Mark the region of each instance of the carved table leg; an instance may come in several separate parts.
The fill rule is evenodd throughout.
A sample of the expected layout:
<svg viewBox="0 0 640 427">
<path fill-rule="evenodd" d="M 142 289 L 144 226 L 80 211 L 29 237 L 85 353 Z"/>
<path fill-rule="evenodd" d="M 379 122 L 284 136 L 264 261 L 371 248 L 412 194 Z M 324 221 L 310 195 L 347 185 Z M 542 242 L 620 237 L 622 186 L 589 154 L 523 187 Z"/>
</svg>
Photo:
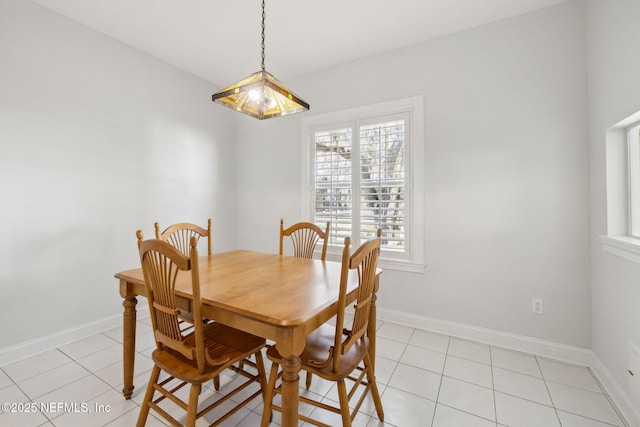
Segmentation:
<svg viewBox="0 0 640 427">
<path fill-rule="evenodd" d="M 378 275 L 375 282 L 374 287 L 374 292 L 372 296 L 372 301 L 370 311 L 367 335 L 369 339 L 369 350 L 368 350 L 371 362 L 372 367 L 375 373 L 376 338 L 377 318 L 377 312 L 376 303 L 377 297 L 376 293 L 378 292 L 379 288 L 379 275 Z"/>
<path fill-rule="evenodd" d="M 123 316 L 123 353 L 124 381 L 123 394 L 126 399 L 130 399 L 134 388 L 133 382 L 135 349 L 136 323 L 136 309 L 137 299 L 134 297 L 126 297 L 123 302 L 124 311 Z"/>
<path fill-rule="evenodd" d="M 299 387 L 299 372 L 301 364 L 299 356 L 290 356 L 288 357 L 283 357 L 282 362 L 283 375 L 282 378 L 282 417 L 283 427 L 298 427 L 298 421 Z"/>
</svg>

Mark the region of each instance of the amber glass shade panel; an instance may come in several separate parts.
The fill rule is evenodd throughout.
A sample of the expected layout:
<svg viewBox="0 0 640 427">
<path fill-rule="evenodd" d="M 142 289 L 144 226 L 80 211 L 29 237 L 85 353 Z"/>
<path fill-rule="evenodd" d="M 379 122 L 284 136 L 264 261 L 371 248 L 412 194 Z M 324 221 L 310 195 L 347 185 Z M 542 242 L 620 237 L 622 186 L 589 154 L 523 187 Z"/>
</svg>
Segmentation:
<svg viewBox="0 0 640 427">
<path fill-rule="evenodd" d="M 212 96 L 212 100 L 227 107 L 259 119 L 264 119 L 282 116 L 308 110 L 309 105 L 292 92 L 282 83 L 269 73 L 263 70 L 257 72 L 234 84 L 218 92 Z"/>
</svg>

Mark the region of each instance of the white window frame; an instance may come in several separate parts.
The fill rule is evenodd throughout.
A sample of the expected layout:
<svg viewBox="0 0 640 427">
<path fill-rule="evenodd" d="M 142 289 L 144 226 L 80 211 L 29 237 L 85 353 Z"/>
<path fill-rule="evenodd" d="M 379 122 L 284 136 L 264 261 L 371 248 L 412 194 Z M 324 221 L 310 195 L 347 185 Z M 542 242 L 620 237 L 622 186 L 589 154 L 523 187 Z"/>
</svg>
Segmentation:
<svg viewBox="0 0 640 427">
<path fill-rule="evenodd" d="M 409 113 L 409 144 L 405 148 L 405 165 L 407 173 L 405 185 L 407 204 L 406 221 L 405 250 L 406 256 L 398 258 L 391 252 L 382 251 L 378 264 L 382 268 L 413 272 L 424 272 L 424 173 L 423 169 L 424 159 L 424 100 L 422 95 L 398 100 L 310 116 L 302 118 L 302 139 L 303 143 L 302 156 L 302 217 L 312 221 L 314 214 L 314 180 L 312 175 L 314 152 L 312 130 L 341 123 L 366 120 L 379 116 Z M 342 247 L 330 244 L 326 259 L 340 261 Z"/>
<path fill-rule="evenodd" d="M 633 238 L 640 238 L 640 139 L 639 135 L 640 129 L 640 122 L 637 122 L 626 128 L 628 156 L 629 185 L 629 236 Z"/>
<path fill-rule="evenodd" d="M 634 147 L 631 130 L 640 126 L 640 110 L 607 129 L 606 134 L 605 146 L 606 156 L 607 234 L 599 236 L 604 251 L 640 265 L 640 238 L 633 235 L 639 233 L 640 229 L 634 230 L 640 220 L 640 192 L 635 188 L 640 178 L 640 160 L 635 149 L 640 149 L 640 142 Z M 638 219 L 634 220 L 634 214 Z"/>
</svg>

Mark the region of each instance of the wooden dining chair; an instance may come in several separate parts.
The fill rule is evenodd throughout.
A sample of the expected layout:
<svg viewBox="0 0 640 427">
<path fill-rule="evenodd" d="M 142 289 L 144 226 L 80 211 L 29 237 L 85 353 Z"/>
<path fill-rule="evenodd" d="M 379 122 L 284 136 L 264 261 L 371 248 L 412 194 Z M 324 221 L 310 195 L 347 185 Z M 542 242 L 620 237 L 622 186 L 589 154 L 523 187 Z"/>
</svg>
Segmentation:
<svg viewBox="0 0 640 427">
<path fill-rule="evenodd" d="M 158 222 L 157 221 L 154 225 L 156 232 L 156 239 L 166 241 L 178 250 L 183 256 L 190 257 L 190 243 L 187 251 L 182 245 L 175 246 L 174 242 L 179 242 L 182 240 L 177 237 L 182 234 L 179 230 L 194 230 L 199 229 L 207 233 L 207 230 L 204 230 L 192 224 L 183 223 L 171 226 L 162 233 L 159 232 Z M 189 332 L 193 327 L 194 319 L 193 310 L 190 303 L 188 303 L 188 308 L 180 308 L 178 315 L 182 332 Z M 137 230 L 136 235 L 138 243 L 138 248 L 140 248 L 144 240 L 144 238 L 142 230 Z M 215 379 L 216 391 L 219 387 L 219 380 Z M 190 228 L 176 228 L 178 226 L 186 225 Z M 199 240 L 200 235 L 194 235 L 196 242 Z M 206 319 L 203 319 L 204 323 L 208 323 Z M 159 238 L 164 235 L 164 239 Z M 175 239 L 171 238 L 176 235 Z M 210 234 L 210 233 L 207 234 L 207 238 Z"/>
<path fill-rule="evenodd" d="M 261 350 L 265 345 L 264 339 L 215 322 L 210 323 L 194 322 L 193 332 L 186 335 L 179 328 L 179 311 L 176 305 L 176 285 L 189 283 L 192 291 L 193 299 L 192 307 L 195 318 L 201 318 L 202 312 L 199 278 L 197 238 L 192 236 L 190 243 L 190 253 L 187 258 L 177 249 L 167 242 L 155 239 L 147 240 L 140 243 L 139 251 L 144 277 L 156 347 L 152 354 L 154 365 L 136 426 L 144 427 L 150 410 L 154 411 L 173 425 L 195 426 L 196 420 L 226 402 L 234 403 L 231 408 L 215 420 L 211 426 L 219 425 L 265 390 L 266 380 Z M 202 384 L 219 376 L 224 370 L 231 370 L 244 378 L 239 386 L 225 392 L 221 398 L 203 408 L 198 407 Z M 169 413 L 169 409 L 159 404 L 167 398 L 166 404 L 174 403 L 187 412 L 183 425 Z M 261 388 L 238 404 L 228 400 L 256 381 Z M 188 384 L 190 388 L 187 402 L 177 397 L 176 392 Z M 240 361 L 257 369 L 257 375 L 233 365 Z M 160 375 L 163 371 L 169 376 L 159 382 Z M 250 360 L 251 355 L 255 357 L 255 362 Z M 159 396 L 154 398 L 157 391 Z"/>
<path fill-rule="evenodd" d="M 327 248 L 329 239 L 330 221 L 326 222 L 326 227 L 324 231 L 318 225 L 308 222 L 299 222 L 285 229 L 284 224 L 284 219 L 281 218 L 280 223 L 279 252 L 280 256 L 284 254 L 284 238 L 289 236 L 293 249 L 293 256 L 298 257 L 311 259 L 314 254 L 315 248 L 321 239 L 323 243 L 320 259 L 324 261 L 326 257 Z M 312 375 L 307 371 L 306 380 L 306 387 L 310 388 L 312 380 Z"/>
<path fill-rule="evenodd" d="M 324 402 L 319 402 L 300 395 L 300 401 L 341 415 L 342 426 L 350 427 L 364 400 L 370 391 L 379 419 L 384 421 L 384 412 L 375 379 L 372 360 L 369 355 L 369 340 L 367 333 L 370 312 L 374 299 L 377 264 L 380 248 L 381 229 L 377 231 L 377 237 L 364 243 L 351 255 L 350 250 L 350 238 L 345 238 L 345 246 L 343 252 L 336 326 L 325 323 L 307 336 L 305 349 L 300 357 L 301 369 L 337 384 L 340 406 L 336 407 Z M 282 411 L 282 407 L 273 404 L 274 394 L 282 394 L 281 385 L 276 387 L 282 358 L 275 346 L 269 346 L 266 355 L 272 362 L 268 387 L 265 394 L 265 404 L 261 423 L 261 427 L 265 427 L 269 424 L 273 409 Z M 357 270 L 358 280 L 357 296 L 354 305 L 354 316 L 350 326 L 345 325 L 345 313 L 348 279 L 350 270 Z M 303 415 L 299 415 L 300 419 L 308 423 L 323 427 L 332 427 L 319 421 Z M 356 392 L 360 386 L 364 389 L 354 407 L 350 410 L 349 402 L 352 397 L 357 396 Z M 353 383 L 347 392 L 346 379 Z"/>
<path fill-rule="evenodd" d="M 207 237 L 208 255 L 212 255 L 212 244 L 211 223 L 211 219 L 207 219 L 207 230 L 195 224 L 189 223 L 179 223 L 171 225 L 161 232 L 158 221 L 154 223 L 156 239 L 167 241 L 175 247 L 185 256 L 189 256 L 191 237 L 196 237 L 197 241 L 202 237 Z"/>
<path fill-rule="evenodd" d="M 180 251 L 183 255 L 188 257 L 190 253 L 190 242 L 192 237 L 195 237 L 197 242 L 203 237 L 207 238 L 208 255 L 212 255 L 212 244 L 211 219 L 207 219 L 207 230 L 195 224 L 184 222 L 171 225 L 161 232 L 158 221 L 154 223 L 155 234 L 157 239 L 165 241 L 169 243 Z M 192 310 L 186 309 L 180 309 L 180 319 L 185 322 L 180 325 L 187 330 L 193 322 L 193 315 Z M 214 383 L 217 391 L 219 388 L 219 380 L 216 378 Z"/>
<path fill-rule="evenodd" d="M 285 229 L 283 218 L 280 221 L 280 237 L 279 254 L 283 256 L 284 250 L 284 237 L 290 237 L 293 248 L 293 257 L 312 258 L 314 253 L 315 248 L 319 240 L 323 240 L 321 256 L 321 260 L 325 261 L 329 237 L 330 224 L 329 220 L 326 225 L 326 229 L 322 230 L 319 226 L 309 222 L 299 222 Z"/>
</svg>

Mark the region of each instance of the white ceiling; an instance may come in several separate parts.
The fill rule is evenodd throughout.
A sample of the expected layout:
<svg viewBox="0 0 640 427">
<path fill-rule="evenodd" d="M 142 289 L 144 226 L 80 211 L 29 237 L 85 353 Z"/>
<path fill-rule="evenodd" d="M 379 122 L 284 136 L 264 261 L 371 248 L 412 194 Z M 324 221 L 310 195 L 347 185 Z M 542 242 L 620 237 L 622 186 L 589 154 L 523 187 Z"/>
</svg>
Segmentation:
<svg viewBox="0 0 640 427">
<path fill-rule="evenodd" d="M 266 6 L 266 69 L 281 80 L 294 76 L 375 54 L 557 4 L 567 0 L 281 0 L 268 0 Z M 31 0 L 36 3 L 207 80 L 218 86 L 226 86 L 260 69 L 261 59 L 261 0 Z"/>
</svg>

